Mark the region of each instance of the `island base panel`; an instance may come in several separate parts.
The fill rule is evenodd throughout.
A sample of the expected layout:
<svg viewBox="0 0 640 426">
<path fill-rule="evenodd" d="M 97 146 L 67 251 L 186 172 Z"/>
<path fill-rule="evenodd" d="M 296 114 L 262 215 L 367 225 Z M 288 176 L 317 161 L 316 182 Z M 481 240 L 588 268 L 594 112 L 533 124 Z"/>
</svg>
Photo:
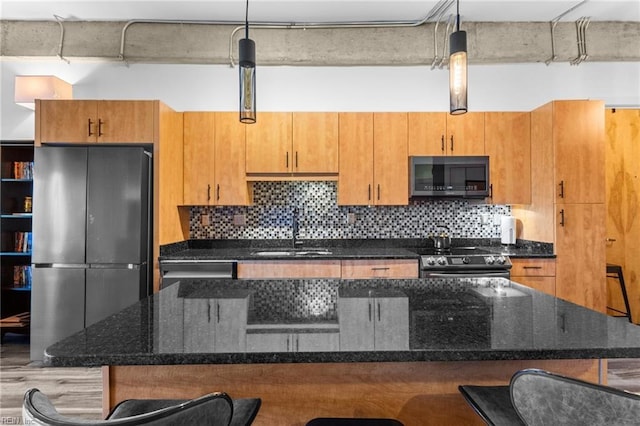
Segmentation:
<svg viewBox="0 0 640 426">
<path fill-rule="evenodd" d="M 257 397 L 262 398 L 262 406 L 254 424 L 301 426 L 314 417 L 385 417 L 398 419 L 407 425 L 449 424 L 462 425 L 484 425 L 466 403 L 456 387 L 461 384 L 492 385 L 506 385 L 513 374 L 522 368 L 539 368 L 598 383 L 600 377 L 598 360 L 524 360 L 518 361 L 363 363 L 263 364 L 115 366 L 103 367 L 103 410 L 105 414 L 120 401 L 133 398 L 193 398 L 209 392 L 224 391 L 234 398 Z"/>
</svg>

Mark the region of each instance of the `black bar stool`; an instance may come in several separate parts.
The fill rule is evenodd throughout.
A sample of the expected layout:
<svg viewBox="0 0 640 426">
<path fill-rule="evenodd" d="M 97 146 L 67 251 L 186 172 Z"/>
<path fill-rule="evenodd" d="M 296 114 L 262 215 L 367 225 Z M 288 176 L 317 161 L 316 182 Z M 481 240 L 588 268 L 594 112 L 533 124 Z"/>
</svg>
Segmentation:
<svg viewBox="0 0 640 426">
<path fill-rule="evenodd" d="M 607 306 L 607 310 L 608 309 L 612 310 L 621 314 L 615 316 L 622 317 L 628 317 L 629 322 L 633 322 L 625 284 L 621 265 L 610 264 L 606 264 L 606 269 L 607 277 L 617 279 L 620 285 L 623 298 L 626 310 L 626 312 L 621 311 L 617 309 Z"/>
</svg>

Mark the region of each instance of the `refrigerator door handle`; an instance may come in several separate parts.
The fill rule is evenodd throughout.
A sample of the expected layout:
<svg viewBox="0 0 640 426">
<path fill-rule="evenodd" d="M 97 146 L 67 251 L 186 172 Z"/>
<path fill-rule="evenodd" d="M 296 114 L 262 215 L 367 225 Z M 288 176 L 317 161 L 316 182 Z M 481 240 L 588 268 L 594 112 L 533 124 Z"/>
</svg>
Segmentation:
<svg viewBox="0 0 640 426">
<path fill-rule="evenodd" d="M 87 266 L 91 269 L 121 269 L 138 270 L 146 267 L 146 262 L 139 264 L 124 263 L 102 264 L 90 264 Z"/>
<path fill-rule="evenodd" d="M 88 269 L 90 265 L 86 264 L 78 264 L 56 263 L 34 263 L 32 266 L 35 268 L 46 268 L 69 269 Z"/>
</svg>

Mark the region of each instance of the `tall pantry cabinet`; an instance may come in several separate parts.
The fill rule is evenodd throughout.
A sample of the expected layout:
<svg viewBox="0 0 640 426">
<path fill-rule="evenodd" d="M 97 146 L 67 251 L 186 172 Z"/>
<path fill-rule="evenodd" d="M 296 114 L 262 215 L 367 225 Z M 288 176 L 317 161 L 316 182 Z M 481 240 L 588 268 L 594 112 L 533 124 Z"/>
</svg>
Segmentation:
<svg viewBox="0 0 640 426">
<path fill-rule="evenodd" d="M 153 199 L 153 230 L 154 290 L 159 290 L 159 268 L 157 262 L 160 245 L 184 240 L 188 235 L 188 212 L 178 210 L 183 203 L 183 113 L 175 111 L 160 101 L 156 100 L 141 101 L 125 100 L 36 100 L 35 135 L 35 147 L 50 144 L 144 144 L 153 146 Z"/>
<path fill-rule="evenodd" d="M 514 207 L 513 212 L 523 223 L 523 239 L 553 242 L 556 257 L 556 296 L 605 313 L 606 301 L 605 218 L 604 106 L 602 101 L 590 100 L 552 101 L 532 111 L 531 122 L 532 204 Z"/>
</svg>

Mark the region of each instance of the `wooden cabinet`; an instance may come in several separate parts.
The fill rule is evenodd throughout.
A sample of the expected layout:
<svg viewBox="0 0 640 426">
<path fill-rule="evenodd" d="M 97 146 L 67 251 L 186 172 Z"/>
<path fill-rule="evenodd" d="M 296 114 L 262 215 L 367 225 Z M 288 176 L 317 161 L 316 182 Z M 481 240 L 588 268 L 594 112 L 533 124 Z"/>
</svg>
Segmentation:
<svg viewBox="0 0 640 426">
<path fill-rule="evenodd" d="M 414 259 L 372 259 L 368 260 L 342 260 L 341 265 L 341 275 L 343 279 L 357 279 L 380 278 L 418 278 L 419 274 L 419 270 L 418 261 Z"/>
<path fill-rule="evenodd" d="M 556 294 L 555 287 L 555 259 L 549 258 L 538 259 L 536 258 L 511 258 L 512 265 L 511 274 L 511 280 L 543 292 L 553 296 Z"/>
<path fill-rule="evenodd" d="M 154 117 L 155 115 L 153 101 L 113 101 L 91 100 L 38 100 L 37 104 L 36 127 L 36 144 L 49 143 L 153 143 L 155 139 Z"/>
<path fill-rule="evenodd" d="M 296 173 L 307 174 L 336 174 L 338 170 L 338 113 L 329 112 L 323 113 L 281 113 L 270 112 L 262 113 L 256 124 L 251 125 L 246 128 L 247 147 L 246 158 L 246 172 L 250 174 Z"/>
<path fill-rule="evenodd" d="M 485 155 L 485 133 L 484 113 L 472 112 L 461 115 L 453 115 L 443 112 L 413 112 L 408 114 L 408 152 L 410 156 L 423 155 Z"/>
<path fill-rule="evenodd" d="M 341 270 L 341 265 L 340 260 L 334 259 L 329 260 L 273 260 L 239 261 L 237 267 L 237 274 L 239 279 L 260 278 L 340 278 Z"/>
<path fill-rule="evenodd" d="M 340 113 L 339 122 L 340 148 L 340 173 L 338 185 L 338 205 L 408 205 L 408 167 L 407 144 L 407 113 Z"/>
<path fill-rule="evenodd" d="M 370 297 L 338 297 L 338 315 L 340 326 L 340 351 L 394 350 L 409 349 L 409 323 L 408 298 L 405 296 L 389 297 L 375 293 Z"/>
<path fill-rule="evenodd" d="M 34 149 L 32 141 L 1 141 L 0 146 L 1 169 L 0 180 L 0 192 L 1 198 L 0 209 L 1 232 L 0 247 L 0 282 L 2 294 L 1 296 L 0 319 L 30 312 L 31 288 L 31 241 L 32 219 L 31 210 L 33 187 L 33 167 Z M 11 326 L 7 326 L 10 331 L 30 332 L 28 314 L 24 321 L 17 322 Z M 3 332 L 7 329 L 3 323 Z"/>
<path fill-rule="evenodd" d="M 490 166 L 491 202 L 495 204 L 531 204 L 531 148 L 530 125 L 530 112 L 492 112 L 485 114 L 485 154 L 490 157 Z"/>
<path fill-rule="evenodd" d="M 605 225 L 606 217 L 604 198 L 605 191 L 604 182 L 604 106 L 602 101 L 578 100 L 574 101 L 553 101 L 531 111 L 531 169 L 532 175 L 531 204 L 513 207 L 512 212 L 522 223 L 523 232 L 520 238 L 554 243 L 556 258 L 555 296 L 605 313 L 606 297 Z"/>
<path fill-rule="evenodd" d="M 185 298 L 183 311 L 184 335 L 184 349 L 188 352 L 202 352 L 206 353 L 213 352 L 244 352 L 246 345 L 246 330 L 248 307 L 248 297 L 234 299 L 230 298 L 211 299 L 193 298 Z"/>
<path fill-rule="evenodd" d="M 299 330 L 301 331 L 278 331 L 276 328 L 271 330 L 247 334 L 247 352 L 330 352 L 339 350 L 339 334 L 337 330 L 327 331 Z"/>
<path fill-rule="evenodd" d="M 245 173 L 245 125 L 239 122 L 237 118 L 237 113 L 219 112 L 184 112 L 184 196 L 183 201 L 185 205 L 249 205 L 250 199 Z"/>
</svg>

